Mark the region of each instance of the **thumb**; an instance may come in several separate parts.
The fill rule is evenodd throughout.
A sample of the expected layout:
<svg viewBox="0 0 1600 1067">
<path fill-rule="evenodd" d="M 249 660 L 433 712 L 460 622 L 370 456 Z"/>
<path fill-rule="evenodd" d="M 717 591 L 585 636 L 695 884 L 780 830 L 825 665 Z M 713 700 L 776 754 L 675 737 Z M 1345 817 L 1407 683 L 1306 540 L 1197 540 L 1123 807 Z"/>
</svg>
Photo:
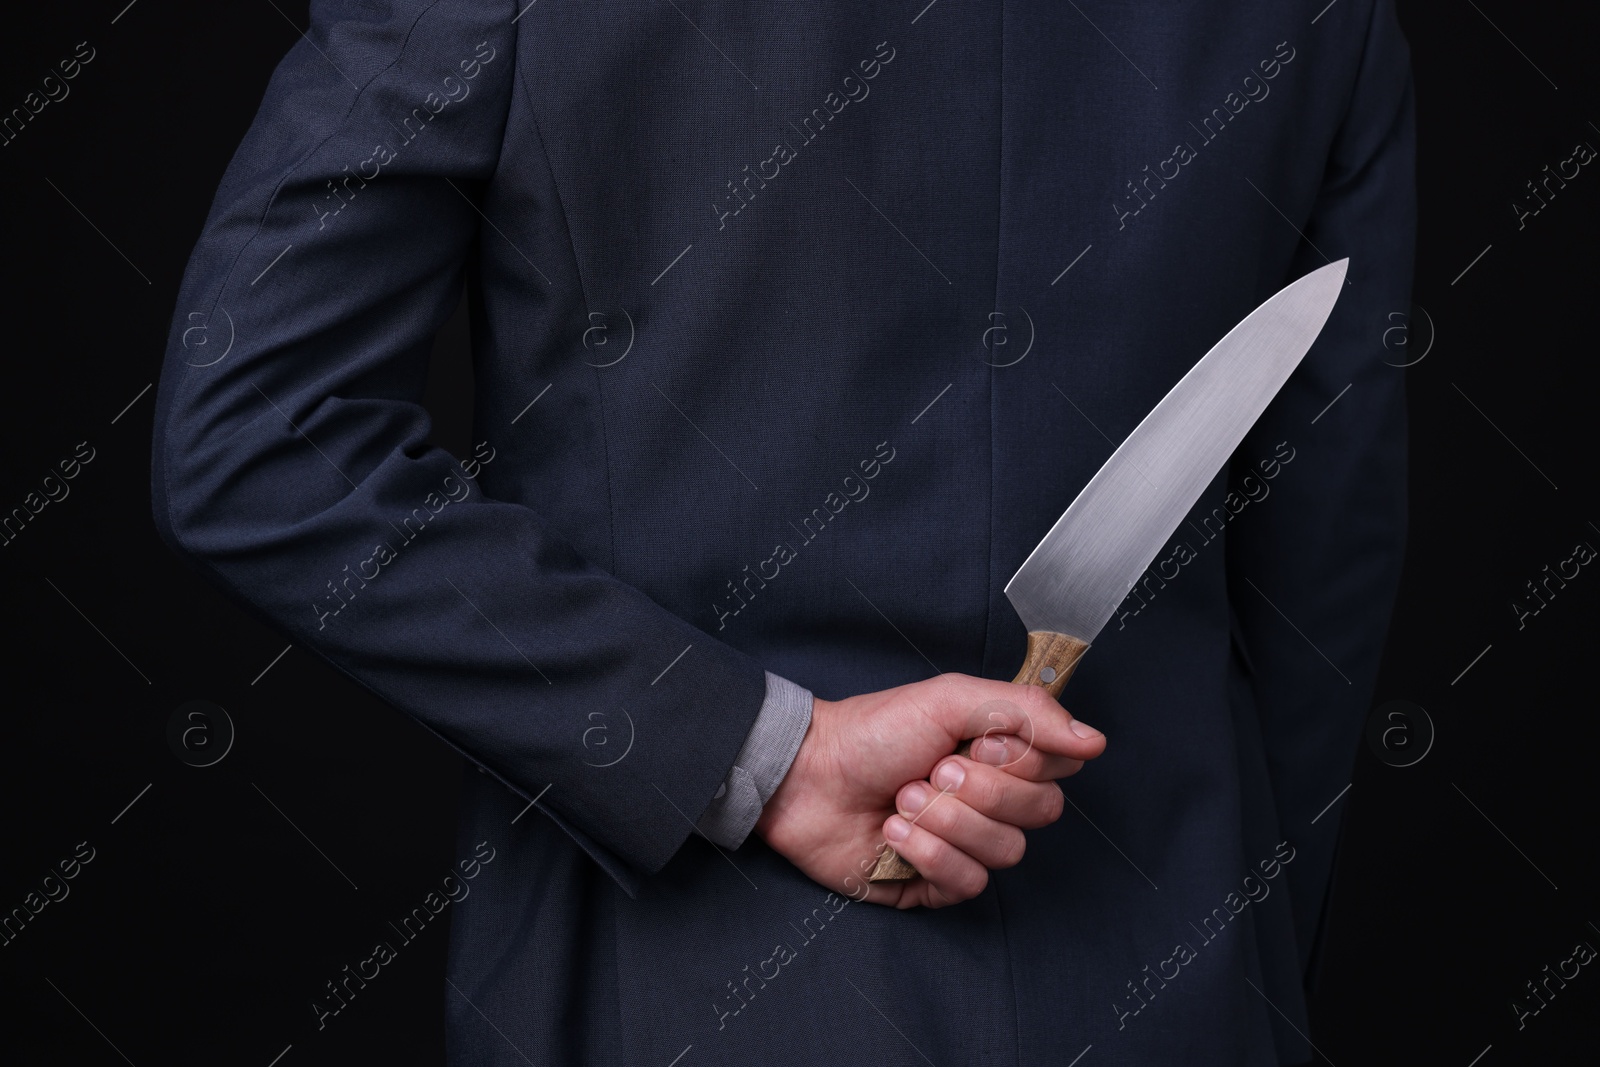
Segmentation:
<svg viewBox="0 0 1600 1067">
<path fill-rule="evenodd" d="M 941 687 L 942 721 L 957 739 L 972 739 L 994 734 L 1014 734 L 1045 753 L 1083 760 L 1096 758 L 1105 749 L 1105 737 L 1100 731 L 1078 720 L 1042 687 L 972 678 Z"/>
</svg>

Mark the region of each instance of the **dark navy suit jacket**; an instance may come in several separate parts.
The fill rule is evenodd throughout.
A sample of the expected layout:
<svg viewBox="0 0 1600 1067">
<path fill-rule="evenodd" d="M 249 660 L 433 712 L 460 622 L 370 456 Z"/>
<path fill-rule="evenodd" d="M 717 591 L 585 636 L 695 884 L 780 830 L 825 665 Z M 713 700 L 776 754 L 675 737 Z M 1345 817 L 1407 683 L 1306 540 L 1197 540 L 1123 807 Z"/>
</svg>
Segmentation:
<svg viewBox="0 0 1600 1067">
<path fill-rule="evenodd" d="M 1400 569 L 1405 464 L 1402 372 L 1385 365 L 1384 335 L 1408 309 L 1413 239 L 1413 108 L 1408 59 L 1390 0 L 719 2 L 712 0 L 314 0 L 309 35 L 287 55 L 221 185 L 183 283 L 160 393 L 154 459 L 155 517 L 170 543 L 309 649 L 439 735 L 469 759 L 459 847 L 497 850 L 454 913 L 446 1004 L 454 1062 L 466 1064 L 1069 1064 L 1240 1064 L 1308 1060 L 1302 977 L 1320 925 L 1339 815 Z M 1064 785 L 1071 805 L 980 898 L 952 909 L 897 912 L 831 896 L 754 838 L 727 855 L 692 833 L 761 706 L 765 668 L 832 699 L 954 671 L 1010 678 L 1026 636 L 1001 591 L 1008 576 L 1112 450 L 1195 360 L 1256 304 L 1301 273 L 1348 255 L 1349 284 L 1319 342 L 1083 661 L 1064 702 L 1109 735 L 1108 753 Z M 431 448 L 421 396 L 431 341 L 466 281 L 477 387 L 473 456 Z"/>
</svg>

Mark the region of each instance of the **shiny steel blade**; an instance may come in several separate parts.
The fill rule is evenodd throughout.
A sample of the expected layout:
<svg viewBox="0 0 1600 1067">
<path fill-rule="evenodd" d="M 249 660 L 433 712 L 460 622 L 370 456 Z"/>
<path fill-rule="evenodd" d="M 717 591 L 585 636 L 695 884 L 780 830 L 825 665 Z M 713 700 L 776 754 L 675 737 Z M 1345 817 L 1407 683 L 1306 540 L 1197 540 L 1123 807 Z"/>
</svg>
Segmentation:
<svg viewBox="0 0 1600 1067">
<path fill-rule="evenodd" d="M 1319 335 L 1343 287 L 1348 259 L 1341 259 L 1302 277 L 1267 300 L 1222 338 L 1156 405 L 1093 477 L 1009 581 L 1004 590 L 1028 630 L 1063 633 L 1091 643 Z"/>
</svg>

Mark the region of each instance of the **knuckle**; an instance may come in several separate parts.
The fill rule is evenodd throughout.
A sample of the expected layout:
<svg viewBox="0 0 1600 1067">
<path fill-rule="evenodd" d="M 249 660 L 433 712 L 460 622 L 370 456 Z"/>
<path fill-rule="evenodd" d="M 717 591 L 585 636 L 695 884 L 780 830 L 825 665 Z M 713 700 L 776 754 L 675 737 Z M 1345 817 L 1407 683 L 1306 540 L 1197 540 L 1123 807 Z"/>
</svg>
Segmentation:
<svg viewBox="0 0 1600 1067">
<path fill-rule="evenodd" d="M 1051 813 L 1056 802 L 1053 796 L 1059 793 L 1053 782 L 1028 783 L 1018 801 L 1012 805 L 1013 817 L 1006 820 L 1009 824 L 1028 829 L 1035 829 L 1045 826 L 1054 821 L 1056 816 Z"/>
<path fill-rule="evenodd" d="M 1026 837 L 1021 831 L 1011 828 L 1001 835 L 999 852 L 996 861 L 993 865 L 997 870 L 1016 866 L 1024 856 L 1026 849 Z"/>
<path fill-rule="evenodd" d="M 943 839 L 956 827 L 957 807 L 949 797 L 943 797 L 936 794 L 930 800 L 929 805 L 919 814 L 916 825 Z"/>
<path fill-rule="evenodd" d="M 1009 761 L 1000 768 L 1016 777 L 1030 780 L 1037 778 L 1045 769 L 1044 759 L 1042 754 L 1024 740 L 1016 746 L 1022 750 L 1013 756 L 1008 749 Z"/>
<path fill-rule="evenodd" d="M 1025 711 L 1032 715 L 1047 714 L 1060 714 L 1062 710 L 1059 704 L 1042 688 L 1032 685 L 1019 686 L 1021 693 L 1015 698 Z"/>
<path fill-rule="evenodd" d="M 1044 690 L 1036 686 L 1019 685 L 1012 687 L 1019 691 L 1014 694 L 1013 702 L 1017 709 L 1019 721 L 1013 731 L 1025 741 L 1032 742 L 1039 728 L 1062 715 L 1060 707 Z"/>
<path fill-rule="evenodd" d="M 1005 779 L 1001 777 L 1005 772 L 996 772 L 984 767 L 983 772 L 969 773 L 966 783 L 967 789 L 967 798 L 971 806 L 986 813 L 992 812 L 1005 800 L 1006 784 Z"/>
<path fill-rule="evenodd" d="M 946 673 L 919 684 L 936 687 L 936 691 L 940 697 L 954 706 L 963 704 L 972 699 L 975 693 L 981 692 L 986 685 L 990 684 L 988 680 L 961 673 Z"/>
<path fill-rule="evenodd" d="M 1053 823 L 1061 817 L 1064 812 L 1065 804 L 1064 792 L 1058 784 L 1052 782 L 1046 797 L 1048 821 Z"/>
<path fill-rule="evenodd" d="M 925 873 L 931 872 L 930 880 L 938 877 L 940 871 L 948 867 L 953 857 L 953 848 L 934 832 L 925 830 L 920 836 L 914 832 L 907 842 L 916 841 L 917 845 L 914 851 L 918 853 L 918 860 L 913 864 Z"/>
</svg>

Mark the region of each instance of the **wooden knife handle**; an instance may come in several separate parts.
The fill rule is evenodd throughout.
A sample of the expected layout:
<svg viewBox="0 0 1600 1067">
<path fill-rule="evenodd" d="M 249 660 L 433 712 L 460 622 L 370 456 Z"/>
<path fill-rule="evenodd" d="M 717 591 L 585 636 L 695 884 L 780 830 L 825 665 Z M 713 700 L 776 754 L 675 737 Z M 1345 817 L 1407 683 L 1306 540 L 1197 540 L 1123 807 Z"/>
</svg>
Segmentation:
<svg viewBox="0 0 1600 1067">
<path fill-rule="evenodd" d="M 1029 632 L 1025 662 L 1013 680 L 1014 683 L 1034 685 L 1044 689 L 1054 698 L 1059 698 L 1067 681 L 1081 658 L 1090 646 L 1076 637 L 1045 631 Z M 886 845 L 869 877 L 868 882 L 902 881 L 917 877 L 917 870 Z M 962 741 L 955 751 L 957 755 L 968 756 L 973 738 Z"/>
</svg>

